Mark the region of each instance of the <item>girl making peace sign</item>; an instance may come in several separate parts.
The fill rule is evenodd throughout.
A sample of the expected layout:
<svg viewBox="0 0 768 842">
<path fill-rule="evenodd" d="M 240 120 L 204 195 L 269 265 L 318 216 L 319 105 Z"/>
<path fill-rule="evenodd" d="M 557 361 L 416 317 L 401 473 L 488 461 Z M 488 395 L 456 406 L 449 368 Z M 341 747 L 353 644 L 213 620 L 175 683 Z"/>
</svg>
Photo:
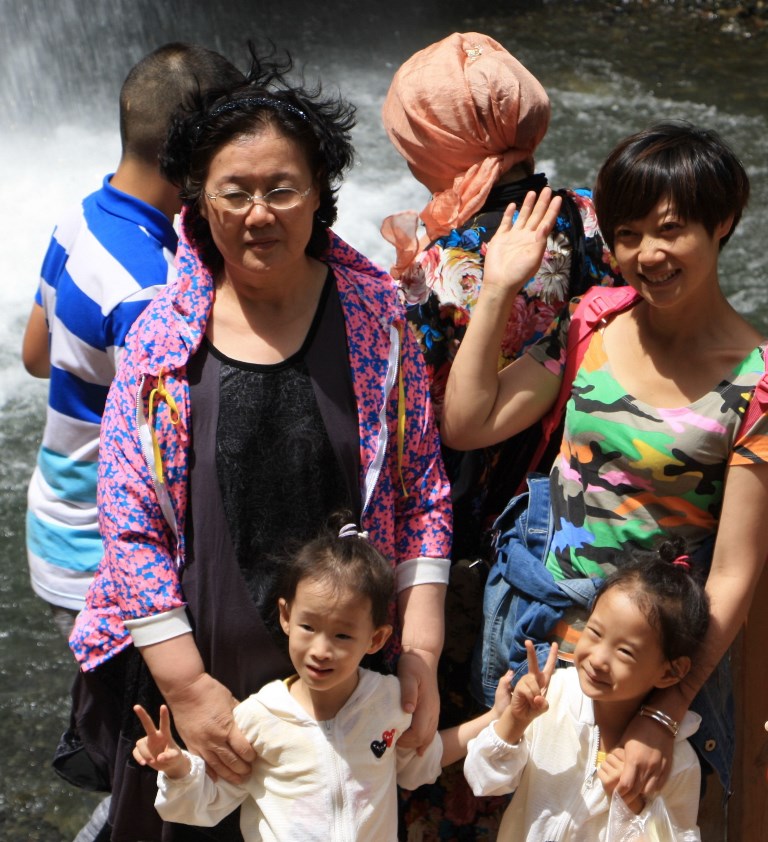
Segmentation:
<svg viewBox="0 0 768 842">
<path fill-rule="evenodd" d="M 595 601 L 585 629 L 575 649 L 575 669 L 555 669 L 558 645 L 553 643 L 545 666 L 540 670 L 532 642 L 527 642 L 529 672 L 516 683 L 509 707 L 469 745 L 464 772 L 476 796 L 517 792 L 504 816 L 498 836 L 499 842 L 558 839 L 596 842 L 607 839 L 613 795 L 624 765 L 623 732 L 633 717 L 658 715 L 642 705 L 653 689 L 669 687 L 679 682 L 690 670 L 691 658 L 709 623 L 708 601 L 702 585 L 693 577 L 687 556 L 680 556 L 681 540 L 663 543 L 656 557 L 632 560 L 606 580 Z M 695 753 L 686 738 L 696 731 L 701 717 L 689 711 L 676 731 L 671 774 L 659 793 L 675 831 L 675 840 L 700 840 L 697 822 L 701 770 Z M 640 796 L 626 806 L 640 815 L 650 806 Z"/>
</svg>

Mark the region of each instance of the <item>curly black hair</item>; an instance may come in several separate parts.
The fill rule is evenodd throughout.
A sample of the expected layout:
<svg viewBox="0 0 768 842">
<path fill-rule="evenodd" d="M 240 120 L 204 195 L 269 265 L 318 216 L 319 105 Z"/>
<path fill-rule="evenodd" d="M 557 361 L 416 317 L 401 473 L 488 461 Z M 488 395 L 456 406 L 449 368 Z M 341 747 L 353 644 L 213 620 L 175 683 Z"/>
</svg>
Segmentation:
<svg viewBox="0 0 768 842">
<path fill-rule="evenodd" d="M 306 248 L 307 255 L 319 258 L 328 247 L 328 229 L 337 219 L 337 194 L 343 174 L 354 162 L 354 152 L 350 135 L 355 123 L 355 108 L 338 94 L 325 94 L 319 81 L 314 87 L 306 87 L 303 77 L 294 85 L 287 78 L 295 66 L 289 52 L 278 54 L 273 45 L 268 53 L 260 55 L 253 43 L 248 42 L 251 64 L 244 83 L 214 94 L 202 94 L 172 123 L 161 157 L 161 169 L 166 179 L 178 186 L 186 212 L 184 221 L 185 233 L 208 269 L 216 276 L 222 270 L 223 260 L 211 236 L 209 224 L 200 211 L 200 204 L 210 164 L 217 151 L 235 138 L 258 133 L 268 127 L 273 127 L 297 143 L 305 152 L 309 166 L 319 187 L 319 207 L 315 213 L 312 232 Z"/>
</svg>

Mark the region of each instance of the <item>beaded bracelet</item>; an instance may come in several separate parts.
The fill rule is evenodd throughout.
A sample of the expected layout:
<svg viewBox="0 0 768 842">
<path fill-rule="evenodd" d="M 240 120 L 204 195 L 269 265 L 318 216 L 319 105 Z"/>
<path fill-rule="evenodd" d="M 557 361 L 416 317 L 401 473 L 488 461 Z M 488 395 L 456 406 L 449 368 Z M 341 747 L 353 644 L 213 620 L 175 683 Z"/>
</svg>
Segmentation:
<svg viewBox="0 0 768 842">
<path fill-rule="evenodd" d="M 641 715 L 653 719 L 669 731 L 673 737 L 677 736 L 679 729 L 679 723 L 660 710 L 645 706 L 641 706 L 639 713 Z"/>
</svg>

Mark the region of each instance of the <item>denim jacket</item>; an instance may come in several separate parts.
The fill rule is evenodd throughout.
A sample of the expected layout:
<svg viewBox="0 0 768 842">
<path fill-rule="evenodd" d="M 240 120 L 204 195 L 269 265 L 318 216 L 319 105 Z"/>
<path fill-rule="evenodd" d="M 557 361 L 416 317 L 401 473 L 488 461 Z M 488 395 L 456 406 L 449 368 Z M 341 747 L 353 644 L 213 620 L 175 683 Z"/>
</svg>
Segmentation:
<svg viewBox="0 0 768 842">
<path fill-rule="evenodd" d="M 524 644 L 527 638 L 534 643 L 539 663 L 542 668 L 550 651 L 549 633 L 567 609 L 576 605 L 587 609 L 602 583 L 600 579 L 573 579 L 556 582 L 544 563 L 554 529 L 551 512 L 548 475 L 530 474 L 527 479 L 528 490 L 513 498 L 494 524 L 496 557 L 486 582 L 483 607 L 484 619 L 483 632 L 475 649 L 472 676 L 472 692 L 480 702 L 491 708 L 498 679 L 508 670 L 514 671 L 513 683 L 527 671 L 527 658 Z M 691 709 L 702 716 L 701 728 L 689 739 L 700 756 L 717 773 L 725 793 L 730 794 L 731 768 L 735 748 L 733 703 L 729 658 L 727 654 L 693 701 Z M 714 544 L 714 538 L 693 555 L 692 562 L 708 569 Z"/>
</svg>

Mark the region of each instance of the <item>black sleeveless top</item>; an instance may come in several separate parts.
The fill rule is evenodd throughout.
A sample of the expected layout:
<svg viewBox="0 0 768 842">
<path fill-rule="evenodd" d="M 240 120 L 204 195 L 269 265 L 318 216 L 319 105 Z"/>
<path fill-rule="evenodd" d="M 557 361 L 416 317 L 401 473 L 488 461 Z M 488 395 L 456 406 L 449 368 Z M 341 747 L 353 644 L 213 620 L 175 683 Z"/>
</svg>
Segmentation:
<svg viewBox="0 0 768 842">
<path fill-rule="evenodd" d="M 325 427 L 307 367 L 306 353 L 313 343 L 330 289 L 327 282 L 314 320 L 301 348 L 289 358 L 274 365 L 250 364 L 228 359 L 209 346 L 209 351 L 219 362 L 219 408 L 216 438 L 216 472 L 229 532 L 240 571 L 251 597 L 274 640 L 282 647 L 285 636 L 278 622 L 277 587 L 285 561 L 295 553 L 297 546 L 316 536 L 319 527 L 333 511 L 350 508 L 351 503 L 341 467 Z"/>
<path fill-rule="evenodd" d="M 204 342 L 188 366 L 192 411 L 192 445 L 187 533 L 187 558 L 181 581 L 197 644 L 208 671 L 242 700 L 271 680 L 292 673 L 284 635 L 277 620 L 276 589 L 283 560 L 303 542 L 315 536 L 332 512 L 343 506 L 359 516 L 359 431 L 341 308 L 333 277 L 330 273 L 312 325 L 300 351 L 278 365 L 255 365 L 228 360 Z"/>
</svg>

